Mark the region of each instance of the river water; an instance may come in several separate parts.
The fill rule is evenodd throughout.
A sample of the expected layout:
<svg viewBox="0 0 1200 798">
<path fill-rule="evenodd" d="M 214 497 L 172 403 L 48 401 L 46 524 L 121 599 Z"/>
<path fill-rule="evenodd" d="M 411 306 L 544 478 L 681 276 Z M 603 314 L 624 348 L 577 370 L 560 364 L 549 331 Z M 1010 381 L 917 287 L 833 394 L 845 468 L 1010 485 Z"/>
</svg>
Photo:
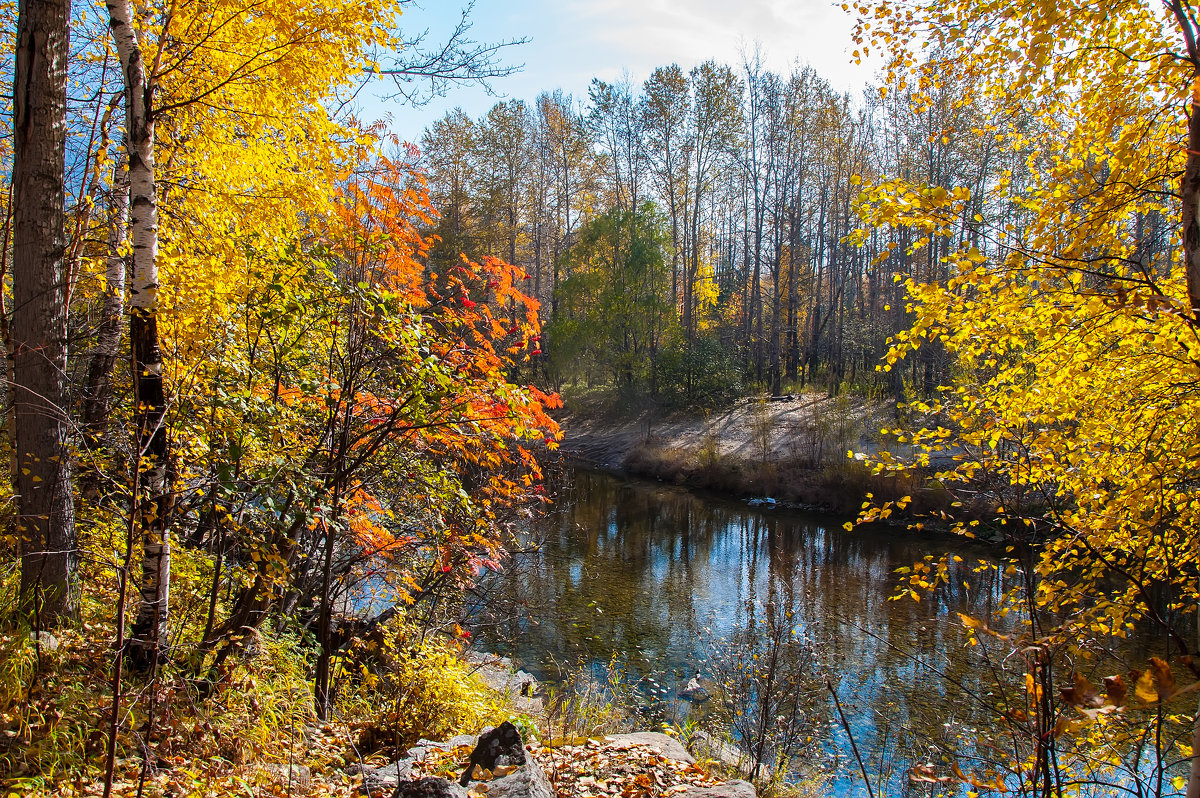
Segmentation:
<svg viewBox="0 0 1200 798">
<path fill-rule="evenodd" d="M 697 670 L 712 684 L 745 649 L 746 632 L 770 618 L 786 618 L 787 634 L 804 639 L 810 668 L 804 688 L 809 712 L 801 769 L 830 772 L 829 795 L 867 795 L 861 773 L 825 682 L 833 685 L 875 791 L 904 792 L 907 771 L 915 762 L 934 761 L 986 720 L 987 711 L 968 696 L 988 693 L 987 677 L 975 661 L 956 613 L 987 617 L 998 604 L 1002 587 L 994 571 L 976 575 L 972 567 L 994 556 L 992 549 L 970 541 L 940 536 L 916 536 L 901 529 L 882 527 L 845 532 L 839 519 L 784 510 L 760 509 L 720 498 L 698 496 L 678 488 L 579 469 L 567 477 L 552 511 L 535 532 L 538 554 L 520 559 L 490 586 L 495 617 L 478 616 L 475 637 L 483 646 L 511 656 L 541 679 L 553 682 L 567 669 L 579 667 L 600 675 L 616 661 L 650 722 L 704 718 L 709 707 L 677 700 L 679 692 Z M 960 556 L 949 581 L 931 596 L 894 601 L 897 568 L 946 551 Z M 727 643 L 741 634 L 742 649 Z"/>
</svg>

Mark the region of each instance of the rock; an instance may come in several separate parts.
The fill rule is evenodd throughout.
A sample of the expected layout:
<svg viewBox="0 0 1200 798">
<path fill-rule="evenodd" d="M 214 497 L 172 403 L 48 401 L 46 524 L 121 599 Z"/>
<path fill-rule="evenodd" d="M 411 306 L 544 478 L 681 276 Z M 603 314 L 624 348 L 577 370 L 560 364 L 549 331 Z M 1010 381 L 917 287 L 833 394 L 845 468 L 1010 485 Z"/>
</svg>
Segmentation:
<svg viewBox="0 0 1200 798">
<path fill-rule="evenodd" d="M 674 798 L 756 798 L 755 788 L 748 782 L 740 780 L 733 780 L 722 784 L 710 787 L 692 787 L 676 794 Z"/>
<path fill-rule="evenodd" d="M 701 703 L 708 700 L 710 696 L 709 692 L 702 686 L 700 681 L 701 677 L 698 672 L 687 684 L 686 688 L 680 692 L 680 697 L 684 699 L 697 703 Z"/>
<path fill-rule="evenodd" d="M 487 782 L 487 798 L 555 798 L 556 794 L 539 763 L 532 757 L 528 757 L 526 763 L 509 775 Z"/>
<path fill-rule="evenodd" d="M 636 732 L 609 736 L 604 739 L 620 743 L 631 743 L 648 746 L 657 749 L 664 757 L 689 763 L 695 763 L 695 759 L 679 741 L 665 734 L 654 732 Z"/>
<path fill-rule="evenodd" d="M 311 786 L 311 772 L 308 766 L 293 764 L 264 764 L 262 769 L 270 774 L 276 785 L 287 794 L 307 794 Z"/>
<path fill-rule="evenodd" d="M 56 637 L 47 632 L 35 632 L 29 633 L 29 641 L 43 651 L 56 651 L 59 647 L 59 642 Z"/>
<path fill-rule="evenodd" d="M 744 751 L 737 746 L 714 737 L 704 730 L 697 730 L 695 735 L 692 739 L 691 746 L 698 756 L 702 756 L 708 760 L 716 760 L 725 766 L 745 775 L 745 767 L 749 760 Z"/>
<path fill-rule="evenodd" d="M 466 798 L 466 790 L 441 777 L 424 777 L 416 780 L 403 780 L 398 783 L 391 798 Z"/>
<path fill-rule="evenodd" d="M 423 738 L 418 741 L 415 745 L 407 750 L 405 756 L 410 759 L 419 760 L 427 756 L 430 751 L 448 751 L 461 746 L 475 746 L 477 735 L 463 734 L 452 738 L 446 741 L 435 741 Z M 491 729 L 484 729 L 484 734 Z"/>
<path fill-rule="evenodd" d="M 476 766 L 493 771 L 497 765 L 521 766 L 528 760 L 520 734 L 512 722 L 506 721 L 495 728 L 481 735 L 478 743 L 470 756 L 469 762 L 459 782 L 464 788 L 472 778 L 473 771 Z"/>
<path fill-rule="evenodd" d="M 476 675 L 491 689 L 503 695 L 508 702 L 519 712 L 539 716 L 544 710 L 544 700 L 535 696 L 539 688 L 536 679 L 529 673 L 515 668 L 511 659 L 494 655 L 474 652 L 468 652 L 463 659 L 474 666 Z"/>
<path fill-rule="evenodd" d="M 407 780 L 413 768 L 414 758 L 405 758 L 377 768 L 355 764 L 347 768 L 345 772 L 351 776 L 361 774 L 363 779 L 363 787 L 369 791 L 384 790 L 392 790 L 403 780 Z"/>
</svg>

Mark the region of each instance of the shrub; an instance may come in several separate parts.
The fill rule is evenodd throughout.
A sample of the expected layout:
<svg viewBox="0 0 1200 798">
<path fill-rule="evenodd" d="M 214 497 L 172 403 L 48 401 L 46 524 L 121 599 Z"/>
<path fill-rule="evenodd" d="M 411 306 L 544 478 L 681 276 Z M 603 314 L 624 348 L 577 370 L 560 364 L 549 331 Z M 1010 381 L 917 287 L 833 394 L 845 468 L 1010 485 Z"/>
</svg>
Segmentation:
<svg viewBox="0 0 1200 798">
<path fill-rule="evenodd" d="M 361 723 L 360 745 L 364 754 L 387 748 L 399 754 L 422 738 L 443 740 L 460 733 L 477 732 L 482 725 L 504 719 L 504 712 L 486 686 L 472 674 L 470 666 L 461 660 L 458 643 L 429 635 L 401 616 L 396 616 L 368 640 L 356 643 L 347 662 L 361 689 L 339 701 L 346 714 L 369 719 Z"/>
<path fill-rule="evenodd" d="M 736 353 L 715 337 L 703 336 L 688 344 L 680 342 L 665 348 L 659 353 L 657 361 L 657 382 L 659 393 L 669 404 L 679 407 L 714 408 L 730 404 L 744 392 L 743 375 L 737 361 Z"/>
<path fill-rule="evenodd" d="M 585 738 L 632 730 L 637 724 L 637 700 L 623 666 L 615 654 L 606 666 L 586 668 L 581 664 L 565 675 L 557 685 L 549 689 L 544 736 L 550 745 L 576 743 Z"/>
</svg>

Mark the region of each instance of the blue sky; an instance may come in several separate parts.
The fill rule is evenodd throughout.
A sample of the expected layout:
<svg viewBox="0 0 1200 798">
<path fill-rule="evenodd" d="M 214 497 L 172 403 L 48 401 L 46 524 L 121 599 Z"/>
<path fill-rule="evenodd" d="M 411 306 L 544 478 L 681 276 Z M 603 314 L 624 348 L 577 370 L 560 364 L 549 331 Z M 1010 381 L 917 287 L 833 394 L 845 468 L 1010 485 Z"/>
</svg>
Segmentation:
<svg viewBox="0 0 1200 798">
<path fill-rule="evenodd" d="M 493 88 L 504 96 L 532 101 L 540 91 L 560 88 L 584 101 L 590 79 L 618 80 L 626 71 L 637 86 L 658 66 L 676 62 L 686 69 L 710 58 L 737 66 L 741 52 L 759 44 L 767 67 L 785 73 L 794 62 L 810 64 L 837 88 L 857 93 L 871 77 L 871 69 L 851 63 L 853 18 L 830 0 L 550 0 L 476 0 L 471 36 L 481 42 L 529 37 L 530 43 L 508 49 L 508 60 L 526 65 L 521 73 L 496 82 Z M 425 127 L 457 105 L 474 118 L 484 114 L 497 100 L 478 89 L 463 88 L 418 110 L 372 100 L 367 102 L 363 115 L 370 117 L 392 116 L 391 130 L 407 140 L 418 141 Z M 431 41 L 443 40 L 459 17 L 465 0 L 417 0 L 419 7 L 410 6 L 400 21 L 406 34 L 429 28 Z"/>
</svg>

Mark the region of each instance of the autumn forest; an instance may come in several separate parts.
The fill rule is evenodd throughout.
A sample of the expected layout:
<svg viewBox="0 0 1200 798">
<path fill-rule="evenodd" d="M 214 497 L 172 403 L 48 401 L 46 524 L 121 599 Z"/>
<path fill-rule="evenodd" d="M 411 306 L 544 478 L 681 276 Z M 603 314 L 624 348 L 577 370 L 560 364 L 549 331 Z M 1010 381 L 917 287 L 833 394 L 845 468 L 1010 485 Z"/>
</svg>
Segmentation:
<svg viewBox="0 0 1200 798">
<path fill-rule="evenodd" d="M 853 22 L 851 59 L 883 59 L 872 83 L 849 93 L 804 62 L 776 71 L 755 44 L 728 63 L 703 54 L 571 93 L 552 85 L 530 98 L 497 97 L 488 112 L 440 114 L 410 143 L 364 113 L 363 91 L 410 108 L 474 85 L 501 94 L 523 46 L 474 25 L 471 5 L 442 40 L 409 27 L 408 0 L 219 0 L 213 3 L 0 1 L 6 79 L 0 329 L 6 355 L 0 383 L 0 788 L 7 795 L 516 795 L 559 796 L 1115 795 L 1200 797 L 1200 14 L 1189 0 L 859 0 L 838 10 Z M 888 592 L 857 601 L 882 617 L 924 612 L 909 639 L 887 639 L 913 663 L 904 692 L 974 705 L 970 732 L 859 751 L 889 710 L 842 704 L 857 689 L 790 609 L 797 587 L 779 574 L 780 536 L 771 532 L 770 589 L 727 611 L 740 620 L 664 698 L 630 675 L 628 647 L 553 674 L 480 648 L 491 621 L 526 634 L 543 622 L 529 594 L 500 598 L 501 575 L 530 567 L 562 514 L 588 503 L 576 473 L 635 468 L 586 456 L 579 429 L 596 451 L 616 452 L 617 427 L 634 419 L 641 449 L 658 444 L 649 477 L 718 494 L 700 501 L 750 501 L 756 519 L 823 517 L 839 535 L 915 540 L 923 555 L 888 571 Z M 699 521 L 657 509 L 670 573 L 689 568 Z M 724 450 L 715 419 L 745 419 L 753 457 Z M 695 762 L 604 736 L 649 728 Z M 488 733 L 519 732 L 510 760 L 482 759 Z M 692 420 L 707 432 L 667 446 L 651 429 Z M 956 653 L 944 663 L 918 643 L 936 621 Z M 821 457 L 799 456 L 800 431 L 821 439 Z M 773 423 L 771 405 L 809 416 Z"/>
</svg>

